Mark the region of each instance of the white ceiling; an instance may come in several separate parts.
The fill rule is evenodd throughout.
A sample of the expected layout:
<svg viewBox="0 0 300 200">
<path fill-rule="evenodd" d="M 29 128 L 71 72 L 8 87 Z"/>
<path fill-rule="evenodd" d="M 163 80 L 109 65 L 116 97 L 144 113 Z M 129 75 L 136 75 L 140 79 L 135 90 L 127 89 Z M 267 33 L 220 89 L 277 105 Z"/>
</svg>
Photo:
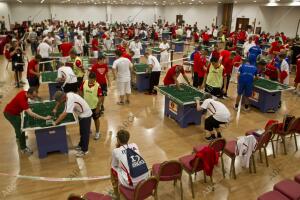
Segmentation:
<svg viewBox="0 0 300 200">
<path fill-rule="evenodd" d="M 50 3 L 65 4 L 102 4 L 121 5 L 119 4 L 126 5 L 199 5 L 203 4 L 222 3 L 256 3 L 263 4 L 268 3 L 271 1 L 279 3 L 290 3 L 294 1 L 300 1 L 300 0 L 0 0 L 0 2 L 19 3 L 41 3 L 41 1 L 46 4 Z"/>
</svg>

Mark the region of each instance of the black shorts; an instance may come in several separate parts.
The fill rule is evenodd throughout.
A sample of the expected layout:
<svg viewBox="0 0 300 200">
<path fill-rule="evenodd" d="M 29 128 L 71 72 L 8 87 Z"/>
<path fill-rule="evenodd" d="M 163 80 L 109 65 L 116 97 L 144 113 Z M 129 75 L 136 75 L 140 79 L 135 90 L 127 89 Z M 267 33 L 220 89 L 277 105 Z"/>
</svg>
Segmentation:
<svg viewBox="0 0 300 200">
<path fill-rule="evenodd" d="M 35 76 L 36 77 L 30 77 L 26 78 L 28 79 L 29 86 L 32 87 L 38 87 L 40 85 L 39 80 L 39 78 Z"/>
<path fill-rule="evenodd" d="M 13 64 L 12 67 L 12 71 L 23 72 L 24 71 L 24 67 L 23 66 L 25 65 L 17 65 Z"/>
<path fill-rule="evenodd" d="M 107 90 L 108 92 L 107 88 L 107 84 L 100 84 L 101 89 L 103 94 L 103 96 L 107 96 Z"/>
<path fill-rule="evenodd" d="M 193 81 L 193 85 L 194 87 L 198 87 L 202 85 L 203 83 L 204 77 L 199 77 L 197 72 L 194 72 Z"/>
<path fill-rule="evenodd" d="M 63 88 L 63 90 L 65 93 L 72 92 L 76 93 L 78 91 L 78 87 L 77 82 L 73 83 L 67 83 Z"/>
<path fill-rule="evenodd" d="M 93 120 L 99 119 L 101 116 L 101 112 L 96 113 L 96 109 L 92 109 L 92 114 L 93 112 L 92 116 Z"/>
<path fill-rule="evenodd" d="M 219 128 L 220 126 L 220 124 L 225 124 L 225 122 L 220 122 L 216 120 L 213 116 L 211 116 L 206 119 L 205 120 L 205 130 L 209 131 L 213 131 L 214 128 Z"/>
</svg>

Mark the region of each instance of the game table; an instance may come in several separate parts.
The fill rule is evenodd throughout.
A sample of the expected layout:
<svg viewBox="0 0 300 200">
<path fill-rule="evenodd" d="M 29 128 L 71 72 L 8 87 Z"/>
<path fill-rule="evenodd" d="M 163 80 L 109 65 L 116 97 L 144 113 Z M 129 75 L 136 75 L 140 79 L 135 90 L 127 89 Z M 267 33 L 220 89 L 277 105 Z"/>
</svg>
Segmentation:
<svg viewBox="0 0 300 200">
<path fill-rule="evenodd" d="M 116 59 L 115 50 L 113 49 L 114 50 L 110 50 L 104 51 L 104 56 L 106 56 L 108 65 L 111 67 L 112 67 L 113 63 Z"/>
<path fill-rule="evenodd" d="M 282 91 L 291 90 L 293 89 L 293 87 L 273 81 L 263 78 L 258 78 L 260 79 L 254 81 L 253 93 L 251 97 L 249 99 L 251 105 L 258 108 L 259 109 L 263 112 L 275 112 L 280 108 L 281 104 L 281 95 Z"/>
<path fill-rule="evenodd" d="M 49 92 L 49 99 L 52 100 L 54 95 L 56 91 L 61 90 L 61 84 L 56 81 L 57 77 L 57 71 L 47 71 L 45 72 L 41 72 L 40 81 L 41 84 L 48 84 Z"/>
<path fill-rule="evenodd" d="M 167 31 L 163 31 L 162 34 L 162 39 L 167 39 L 168 41 L 171 37 L 172 32 Z"/>
<path fill-rule="evenodd" d="M 53 126 L 53 120 L 61 114 L 64 110 L 64 106 L 62 106 L 58 109 L 56 117 L 55 115 L 54 117 L 52 111 L 56 104 L 56 101 L 45 101 L 39 102 L 29 104 L 29 105 L 33 112 L 43 116 L 51 115 L 55 118 L 47 121 L 34 118 L 30 117 L 25 111 L 21 115 L 21 125 L 22 131 L 35 131 L 38 152 L 39 158 L 43 158 L 47 157 L 47 153 L 58 151 L 62 153 L 68 153 L 68 147 L 66 131 L 66 125 L 76 124 L 78 121 L 74 114 L 68 114 L 66 118 L 62 122 L 56 126 Z"/>
<path fill-rule="evenodd" d="M 160 63 L 161 51 L 159 47 L 153 47 L 155 48 L 150 48 L 151 51 L 153 56 L 155 56 L 158 60 Z"/>
<path fill-rule="evenodd" d="M 184 50 L 184 41 L 180 40 L 174 40 L 176 41 L 172 41 L 172 49 L 176 52 L 183 52 Z"/>
<path fill-rule="evenodd" d="M 198 90 L 193 87 L 186 84 L 181 83 L 180 86 L 182 90 L 177 89 L 176 85 L 164 86 L 159 86 L 155 87 L 156 90 L 165 96 L 165 107 L 164 112 L 165 116 L 169 117 L 175 120 L 179 124 L 181 128 L 186 128 L 190 124 L 194 124 L 198 125 L 201 123 L 201 119 L 203 112 L 201 111 L 197 111 L 196 106 L 195 97 L 199 97 L 201 102 L 204 101 L 204 95 L 205 93 Z"/>
<path fill-rule="evenodd" d="M 149 65 L 140 63 L 141 64 L 135 64 L 134 66 L 134 70 L 132 76 L 132 83 L 133 87 L 137 89 L 140 92 L 144 91 L 149 90 L 150 84 L 150 74 L 147 70 Z"/>
</svg>

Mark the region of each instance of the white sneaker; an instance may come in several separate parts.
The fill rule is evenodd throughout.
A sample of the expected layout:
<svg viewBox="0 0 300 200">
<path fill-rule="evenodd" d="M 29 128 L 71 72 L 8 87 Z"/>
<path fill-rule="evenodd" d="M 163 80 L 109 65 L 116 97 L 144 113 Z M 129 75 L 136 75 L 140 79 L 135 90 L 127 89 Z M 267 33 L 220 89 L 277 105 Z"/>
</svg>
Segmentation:
<svg viewBox="0 0 300 200">
<path fill-rule="evenodd" d="M 80 151 L 76 153 L 76 157 L 83 157 L 88 154 L 88 151 L 84 152 L 85 151 Z"/>
<path fill-rule="evenodd" d="M 21 150 L 22 155 L 23 154 L 32 155 L 33 153 L 33 152 L 30 148 L 26 147 L 26 148 Z"/>
<path fill-rule="evenodd" d="M 99 132 L 97 133 L 95 133 L 94 140 L 99 140 L 101 135 Z"/>
<path fill-rule="evenodd" d="M 80 146 L 76 146 L 75 149 L 77 151 L 81 151 L 81 147 Z"/>
</svg>

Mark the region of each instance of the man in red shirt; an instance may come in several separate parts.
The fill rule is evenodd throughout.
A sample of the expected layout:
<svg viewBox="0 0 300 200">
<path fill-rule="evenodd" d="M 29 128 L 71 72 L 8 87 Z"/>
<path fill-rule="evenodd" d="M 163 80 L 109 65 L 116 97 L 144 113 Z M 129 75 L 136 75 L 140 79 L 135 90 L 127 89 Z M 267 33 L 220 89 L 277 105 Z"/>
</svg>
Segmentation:
<svg viewBox="0 0 300 200">
<path fill-rule="evenodd" d="M 70 56 L 70 52 L 73 47 L 73 44 L 71 42 L 67 42 L 66 39 L 65 39 L 63 43 L 62 43 L 60 47 L 60 51 L 62 55 L 62 57 L 68 57 Z"/>
<path fill-rule="evenodd" d="M 300 95 L 300 88 L 298 88 L 298 86 L 300 82 L 300 54 L 298 54 L 296 58 L 297 58 L 296 71 L 296 76 L 294 81 L 294 85 L 295 89 L 294 91 L 295 95 L 297 92 L 299 97 Z"/>
<path fill-rule="evenodd" d="M 217 59 L 218 61 L 220 57 L 220 55 L 219 48 L 217 44 L 214 46 L 213 52 L 212 50 L 211 54 L 211 57 L 213 57 Z"/>
<path fill-rule="evenodd" d="M 271 47 L 269 51 L 269 54 L 273 55 L 277 55 L 280 51 L 280 48 L 279 39 L 280 38 L 276 37 L 274 42 L 271 43 Z"/>
<path fill-rule="evenodd" d="M 209 46 L 209 38 L 210 38 L 206 31 L 205 30 L 202 34 L 203 43 L 202 41 L 203 45 L 208 46 Z"/>
<path fill-rule="evenodd" d="M 98 37 L 96 34 L 95 37 L 94 35 L 91 43 L 92 47 L 91 47 L 93 54 L 94 58 L 98 58 L 99 44 Z"/>
<path fill-rule="evenodd" d="M 242 30 L 239 30 L 238 35 L 238 41 L 240 44 L 244 44 L 247 38 L 247 34 L 246 31 Z"/>
<path fill-rule="evenodd" d="M 36 88 L 30 88 L 27 92 L 23 90 L 18 93 L 6 106 L 4 110 L 4 115 L 6 119 L 10 122 L 13 127 L 15 131 L 16 137 L 18 140 L 21 151 L 21 153 L 25 153 L 30 155 L 32 154 L 32 150 L 26 146 L 26 143 L 25 132 L 22 132 L 21 127 L 21 113 L 24 111 L 29 115 L 34 118 L 45 120 L 47 120 L 51 119 L 51 116 L 41 116 L 35 113 L 29 108 L 28 99 L 28 98 L 32 99 L 36 99 L 38 94 Z"/>
<path fill-rule="evenodd" d="M 193 72 L 194 70 L 193 81 L 193 86 L 200 89 L 203 83 L 204 78 L 206 71 L 206 51 L 204 50 L 202 55 L 199 50 L 202 48 L 200 47 L 199 46 L 196 50 L 196 53 L 194 55 L 194 65 Z"/>
<path fill-rule="evenodd" d="M 224 81 L 222 89 L 224 92 L 224 97 L 228 97 L 227 94 L 227 93 L 229 86 L 230 81 L 233 67 L 233 60 L 236 55 L 236 53 L 235 52 L 231 52 L 231 53 L 228 51 L 230 53 L 228 59 L 227 57 L 223 57 L 223 58 L 221 63 L 224 67 L 224 79 L 223 79 Z M 221 54 L 222 55 L 222 52 L 227 50 L 223 50 L 221 53 Z M 225 82 L 225 78 L 227 79 Z M 222 58 L 222 57 L 223 56 L 220 57 Z M 225 87 L 225 91 L 224 89 Z"/>
<path fill-rule="evenodd" d="M 99 84 L 101 88 L 103 94 L 101 97 L 102 104 L 101 107 L 101 112 L 105 111 L 104 110 L 104 99 L 106 95 L 107 97 L 107 89 L 110 84 L 108 73 L 108 67 L 106 62 L 105 64 L 105 56 L 101 54 L 98 58 L 97 63 L 94 64 L 91 69 L 91 72 L 94 72 L 96 75 L 96 80 Z"/>
<path fill-rule="evenodd" d="M 172 66 L 168 71 L 163 81 L 164 83 L 164 85 L 169 85 L 176 84 L 177 88 L 180 89 L 180 85 L 177 79 L 180 74 L 182 74 L 183 77 L 190 86 L 190 83 L 184 71 L 184 69 L 182 65 L 174 65 L 176 66 Z"/>
<path fill-rule="evenodd" d="M 37 55 L 28 62 L 27 73 L 27 77 L 29 84 L 30 87 L 34 87 L 38 90 L 40 84 L 39 81 L 39 75 L 40 77 L 39 68 L 39 63 L 42 58 L 38 53 Z"/>
</svg>

